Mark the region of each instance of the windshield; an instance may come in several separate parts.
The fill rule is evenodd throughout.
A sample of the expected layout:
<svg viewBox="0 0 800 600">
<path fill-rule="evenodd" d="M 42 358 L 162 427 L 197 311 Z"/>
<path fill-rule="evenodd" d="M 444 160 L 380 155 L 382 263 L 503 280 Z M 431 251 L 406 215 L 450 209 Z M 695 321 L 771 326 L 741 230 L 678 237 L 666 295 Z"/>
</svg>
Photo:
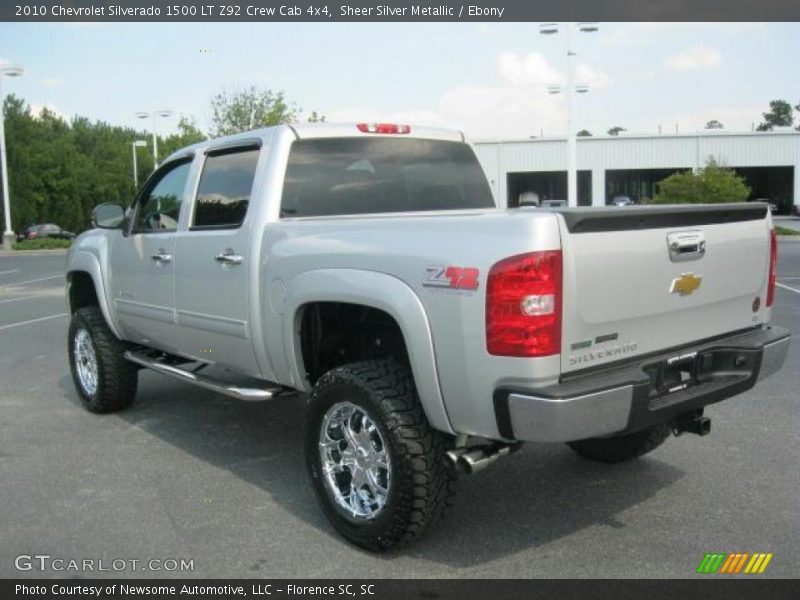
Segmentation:
<svg viewBox="0 0 800 600">
<path fill-rule="evenodd" d="M 484 208 L 494 207 L 494 202 L 484 174 L 471 148 L 465 143 L 406 138 L 341 138 L 301 140 L 293 144 L 288 163 L 281 206 L 281 217 L 296 217 Z"/>
</svg>

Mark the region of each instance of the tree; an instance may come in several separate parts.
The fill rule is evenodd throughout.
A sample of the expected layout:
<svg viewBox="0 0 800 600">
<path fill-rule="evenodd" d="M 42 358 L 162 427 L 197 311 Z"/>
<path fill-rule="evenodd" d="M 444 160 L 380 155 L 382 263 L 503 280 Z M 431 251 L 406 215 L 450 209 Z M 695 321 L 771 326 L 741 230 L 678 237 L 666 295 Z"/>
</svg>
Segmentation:
<svg viewBox="0 0 800 600">
<path fill-rule="evenodd" d="M 621 132 L 628 131 L 623 127 L 619 126 L 615 126 L 611 128 L 610 128 L 607 133 L 611 136 L 618 136 Z"/>
<path fill-rule="evenodd" d="M 796 111 L 800 112 L 800 103 L 797 103 L 799 104 L 794 107 Z M 796 128 L 797 131 L 800 131 L 800 126 L 799 124 Z"/>
<path fill-rule="evenodd" d="M 592 133 L 585 129 L 581 129 L 583 130 L 578 131 L 576 135 L 579 137 L 592 137 Z"/>
<path fill-rule="evenodd" d="M 163 141 L 159 141 L 159 153 L 162 157 L 166 157 L 181 148 L 207 140 L 207 136 L 197 127 L 194 119 L 181 114 L 178 124 L 178 132 L 167 136 Z"/>
<path fill-rule="evenodd" d="M 326 121 L 326 117 L 323 115 L 319 115 L 316 111 L 312 111 L 307 120 L 310 123 L 323 123 Z"/>
<path fill-rule="evenodd" d="M 90 120 L 76 116 L 69 122 L 47 109 L 35 116 L 28 105 L 20 98 L 8 95 L 3 106 L 5 117 L 9 182 L 12 207 L 12 229 L 18 230 L 25 225 L 52 221 L 71 231 L 79 232 L 88 227 L 92 208 L 103 202 L 130 203 L 134 193 L 131 169 L 131 143 L 137 139 L 146 139 L 147 133 Z M 139 157 L 147 170 L 153 168 L 149 153 L 142 152 Z"/>
<path fill-rule="evenodd" d="M 713 130 L 718 129 L 722 129 L 724 128 L 723 124 L 719 121 L 715 119 L 712 119 L 705 124 L 705 129 Z"/>
<path fill-rule="evenodd" d="M 218 137 L 238 133 L 256 128 L 288 123 L 296 121 L 299 110 L 295 104 L 287 101 L 282 91 L 274 92 L 268 89 L 260 89 L 253 86 L 245 89 L 234 91 L 221 91 L 211 99 L 212 119 L 212 126 L 211 137 Z"/>
<path fill-rule="evenodd" d="M 732 170 L 718 164 L 714 157 L 709 157 L 705 166 L 695 172 L 691 171 L 674 173 L 656 184 L 657 193 L 652 202 L 659 204 L 704 203 L 716 203 L 739 202 L 746 200 L 750 193 L 750 189 L 745 183 L 744 179 Z"/>
<path fill-rule="evenodd" d="M 793 123 L 792 107 L 789 102 L 782 100 L 774 100 L 769 103 L 770 111 L 763 113 L 764 120 L 757 128 L 758 131 L 771 131 L 775 127 L 790 127 Z"/>
</svg>

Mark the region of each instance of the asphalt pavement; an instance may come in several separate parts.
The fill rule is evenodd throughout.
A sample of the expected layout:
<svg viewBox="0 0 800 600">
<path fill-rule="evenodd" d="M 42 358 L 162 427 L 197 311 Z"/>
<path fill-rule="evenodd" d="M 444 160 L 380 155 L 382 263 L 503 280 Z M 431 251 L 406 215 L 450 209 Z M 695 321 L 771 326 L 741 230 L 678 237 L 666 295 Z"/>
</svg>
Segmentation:
<svg viewBox="0 0 800 600">
<path fill-rule="evenodd" d="M 64 298 L 64 254 L 0 257 L 0 577 L 307 577 L 518 578 L 541 577 L 691 577 L 707 552 L 770 552 L 775 554 L 762 578 L 800 576 L 800 401 L 800 242 L 781 241 L 773 322 L 793 330 L 795 339 L 784 369 L 749 392 L 707 409 L 714 425 L 710 436 L 673 439 L 645 458 L 620 465 L 600 465 L 580 459 L 564 445 L 529 445 L 486 471 L 463 479 L 457 503 L 448 518 L 412 547 L 383 556 L 371 555 L 347 544 L 332 529 L 317 506 L 304 469 L 302 453 L 303 403 L 290 397 L 263 403 L 242 403 L 147 372 L 141 372 L 138 400 L 130 410 L 115 415 L 95 416 L 82 409 L 70 379 L 66 355 L 67 310 Z M 101 560 L 110 571 L 16 570 L 19 555 L 48 555 L 68 569 L 70 560 Z M 172 570 L 180 560 L 192 561 L 192 571 Z"/>
<path fill-rule="evenodd" d="M 800 217 L 794 216 L 775 216 L 773 218 L 774 224 L 783 227 L 791 229 L 795 231 L 800 232 Z"/>
</svg>

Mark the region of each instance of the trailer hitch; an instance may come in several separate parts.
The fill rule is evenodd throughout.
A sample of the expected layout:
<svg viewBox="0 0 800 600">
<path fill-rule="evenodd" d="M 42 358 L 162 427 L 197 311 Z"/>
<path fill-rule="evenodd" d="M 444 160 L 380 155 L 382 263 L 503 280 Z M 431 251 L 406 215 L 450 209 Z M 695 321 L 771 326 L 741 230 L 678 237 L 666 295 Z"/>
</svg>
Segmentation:
<svg viewBox="0 0 800 600">
<path fill-rule="evenodd" d="M 703 436 L 709 434 L 711 430 L 711 421 L 709 417 L 703 416 L 703 410 L 701 409 L 693 413 L 690 413 L 678 416 L 672 424 L 672 432 L 677 437 L 684 433 L 689 433 Z"/>
</svg>

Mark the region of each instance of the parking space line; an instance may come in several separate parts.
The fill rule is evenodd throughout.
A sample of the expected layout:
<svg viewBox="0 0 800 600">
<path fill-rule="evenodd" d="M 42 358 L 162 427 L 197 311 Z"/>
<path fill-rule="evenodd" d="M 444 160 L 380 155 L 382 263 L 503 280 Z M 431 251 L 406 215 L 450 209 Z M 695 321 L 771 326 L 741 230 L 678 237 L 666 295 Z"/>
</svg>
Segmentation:
<svg viewBox="0 0 800 600">
<path fill-rule="evenodd" d="M 20 282 L 10 282 L 4 283 L 4 287 L 12 287 L 24 285 L 57 278 L 62 278 L 65 276 L 62 274 L 58 275 L 54 275 Z"/>
<path fill-rule="evenodd" d="M 775 285 L 784 289 L 791 291 L 795 293 L 800 294 L 800 290 L 797 289 L 778 282 L 777 281 Z"/>
<path fill-rule="evenodd" d="M 18 301 L 38 298 L 47 297 L 51 297 L 49 296 L 38 295 L 34 296 L 24 296 L 20 297 L 1 300 L 0 299 L 0 304 L 3 304 Z"/>
<path fill-rule="evenodd" d="M 58 318 L 69 316 L 67 313 L 62 313 L 60 314 L 52 315 L 36 319 L 0 326 L 0 331 L 12 328 L 40 322 L 53 319 Z"/>
<path fill-rule="evenodd" d="M 13 269 L 15 270 L 0 271 L 0 275 L 10 274 L 14 273 L 19 272 L 19 269 Z"/>
</svg>

